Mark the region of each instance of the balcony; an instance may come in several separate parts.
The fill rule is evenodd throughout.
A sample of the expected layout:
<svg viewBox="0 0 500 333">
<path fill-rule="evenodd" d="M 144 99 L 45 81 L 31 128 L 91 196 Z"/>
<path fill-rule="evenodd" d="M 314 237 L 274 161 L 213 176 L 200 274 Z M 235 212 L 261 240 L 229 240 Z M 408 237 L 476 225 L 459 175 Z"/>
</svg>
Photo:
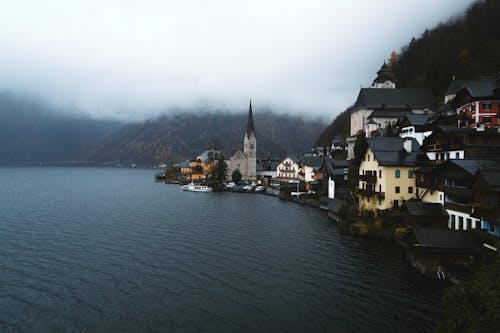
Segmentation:
<svg viewBox="0 0 500 333">
<path fill-rule="evenodd" d="M 455 186 L 441 186 L 440 185 L 439 190 L 444 192 L 447 195 L 457 196 L 463 198 L 471 198 L 472 196 L 472 192 L 471 188 L 467 187 Z"/>
<path fill-rule="evenodd" d="M 364 181 L 370 184 L 376 184 L 377 182 L 377 177 L 376 175 L 372 175 L 366 174 L 364 175 L 360 175 L 359 178 L 360 181 Z"/>
<path fill-rule="evenodd" d="M 279 168 L 279 172 L 288 173 L 295 173 L 296 171 L 296 169 L 294 168 Z"/>
<path fill-rule="evenodd" d="M 357 194 L 364 197 L 371 197 L 375 196 L 379 198 L 380 199 L 384 199 L 385 197 L 385 192 L 380 192 L 369 190 L 358 189 L 356 192 L 356 194 Z"/>
</svg>

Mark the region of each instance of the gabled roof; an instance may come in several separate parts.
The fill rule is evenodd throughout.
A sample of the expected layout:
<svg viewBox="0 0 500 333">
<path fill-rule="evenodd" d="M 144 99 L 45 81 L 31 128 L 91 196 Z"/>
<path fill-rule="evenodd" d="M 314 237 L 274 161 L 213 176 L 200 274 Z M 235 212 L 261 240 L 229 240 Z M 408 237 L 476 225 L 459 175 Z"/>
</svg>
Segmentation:
<svg viewBox="0 0 500 333">
<path fill-rule="evenodd" d="M 447 161 L 440 166 L 443 167 L 447 165 L 455 165 L 461 168 L 471 175 L 475 175 L 478 170 L 481 169 L 496 168 L 500 168 L 500 160 L 476 159 L 453 159 Z"/>
<path fill-rule="evenodd" d="M 344 169 L 348 167 L 350 163 L 350 161 L 346 160 L 336 160 L 329 158 L 325 160 L 325 165 L 327 168 L 329 175 L 333 177 L 333 176 L 337 176 L 344 175 Z"/>
<path fill-rule="evenodd" d="M 448 214 L 441 203 L 430 203 L 418 201 L 413 201 L 411 200 L 406 202 L 407 209 L 410 216 L 434 216 L 432 217 L 439 216 L 445 217 L 449 215 Z"/>
<path fill-rule="evenodd" d="M 429 120 L 429 119 L 428 115 L 424 114 L 418 114 L 410 113 L 406 115 L 405 114 L 405 119 L 407 119 L 411 127 L 412 126 L 420 126 L 426 124 Z"/>
<path fill-rule="evenodd" d="M 322 167 L 324 163 L 325 159 L 324 157 L 320 156 L 303 156 L 301 159 L 301 163 L 306 166 L 312 167 L 316 169 L 318 169 Z"/>
<path fill-rule="evenodd" d="M 468 80 L 463 83 L 457 91 L 456 93 L 462 90 L 466 90 L 472 97 L 489 97 L 494 95 L 494 91 L 499 85 L 497 80 L 493 79 L 486 79 L 482 80 Z"/>
<path fill-rule="evenodd" d="M 427 89 L 397 88 L 399 89 L 383 88 L 362 88 L 360 91 L 352 111 L 363 108 L 370 109 L 393 109 L 397 108 L 402 109 L 432 109 L 434 106 L 434 98 L 431 90 Z"/>
<path fill-rule="evenodd" d="M 460 249 L 466 249 L 471 250 L 476 249 L 475 239 L 472 233 L 465 231 L 459 231 L 442 229 L 422 228 L 412 228 L 412 231 L 415 236 L 418 246 L 439 248 Z"/>
<path fill-rule="evenodd" d="M 368 138 L 367 141 L 368 145 L 374 153 L 376 159 L 379 165 L 392 166 L 410 166 L 415 165 L 420 147 L 419 142 L 412 138 L 412 150 L 409 154 L 404 148 L 404 139 L 397 137 L 375 137 L 373 138 Z"/>
</svg>

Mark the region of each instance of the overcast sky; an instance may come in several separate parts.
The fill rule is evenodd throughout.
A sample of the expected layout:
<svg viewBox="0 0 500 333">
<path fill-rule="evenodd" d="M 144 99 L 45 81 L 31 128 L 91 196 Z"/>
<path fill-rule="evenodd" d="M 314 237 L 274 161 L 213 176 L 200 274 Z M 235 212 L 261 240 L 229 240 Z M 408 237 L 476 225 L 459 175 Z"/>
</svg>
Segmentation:
<svg viewBox="0 0 500 333">
<path fill-rule="evenodd" d="M 360 87 L 370 85 L 383 61 L 389 57 L 392 50 L 397 51 L 413 37 L 449 18 L 463 12 L 472 1 L 461 0 L 375 1 L 360 0 L 340 1 L 329 0 L 243 1 L 232 0 L 136 1 L 101 0 L 29 1 L 0 1 L 0 89 L 40 96 L 61 107 L 73 106 L 99 116 L 141 118 L 152 113 L 179 107 L 195 107 L 206 105 L 238 111 L 247 110 L 248 99 L 252 98 L 255 109 L 270 107 L 278 111 L 318 115 L 329 120 L 354 102 Z"/>
</svg>

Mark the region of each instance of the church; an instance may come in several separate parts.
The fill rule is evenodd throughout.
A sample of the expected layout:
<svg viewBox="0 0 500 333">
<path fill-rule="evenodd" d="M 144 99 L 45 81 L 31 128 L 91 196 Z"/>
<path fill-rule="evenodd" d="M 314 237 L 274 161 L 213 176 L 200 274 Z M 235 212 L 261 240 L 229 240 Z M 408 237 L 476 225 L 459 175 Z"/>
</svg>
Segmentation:
<svg viewBox="0 0 500 333">
<path fill-rule="evenodd" d="M 238 169 L 242 175 L 242 180 L 245 181 L 255 182 L 257 177 L 256 168 L 256 138 L 253 120 L 252 105 L 250 100 L 246 132 L 244 138 L 243 152 L 239 148 L 228 162 L 228 178 L 230 179 L 234 170 Z"/>
</svg>

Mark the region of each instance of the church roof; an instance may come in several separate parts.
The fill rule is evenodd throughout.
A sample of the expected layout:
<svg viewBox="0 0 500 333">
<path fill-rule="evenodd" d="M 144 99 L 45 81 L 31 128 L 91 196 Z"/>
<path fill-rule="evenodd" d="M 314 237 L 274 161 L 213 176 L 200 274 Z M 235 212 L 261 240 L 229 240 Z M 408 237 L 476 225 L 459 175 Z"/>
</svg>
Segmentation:
<svg viewBox="0 0 500 333">
<path fill-rule="evenodd" d="M 374 81 L 373 83 L 383 83 L 387 81 L 390 81 L 395 82 L 395 78 L 393 73 L 389 65 L 388 65 L 384 62 L 380 69 L 377 73 L 377 77 Z"/>
<path fill-rule="evenodd" d="M 360 109 L 426 109 L 424 108 L 432 109 L 434 106 L 434 98 L 432 93 L 429 89 L 407 88 L 399 88 L 395 89 L 389 88 L 362 88 L 355 103 L 354 107 L 351 112 L 354 112 Z"/>
<path fill-rule="evenodd" d="M 247 137 L 254 136 L 255 136 L 255 132 L 254 128 L 253 117 L 252 107 L 251 100 L 250 101 L 249 111 L 248 115 L 247 128 L 246 133 Z"/>
</svg>

